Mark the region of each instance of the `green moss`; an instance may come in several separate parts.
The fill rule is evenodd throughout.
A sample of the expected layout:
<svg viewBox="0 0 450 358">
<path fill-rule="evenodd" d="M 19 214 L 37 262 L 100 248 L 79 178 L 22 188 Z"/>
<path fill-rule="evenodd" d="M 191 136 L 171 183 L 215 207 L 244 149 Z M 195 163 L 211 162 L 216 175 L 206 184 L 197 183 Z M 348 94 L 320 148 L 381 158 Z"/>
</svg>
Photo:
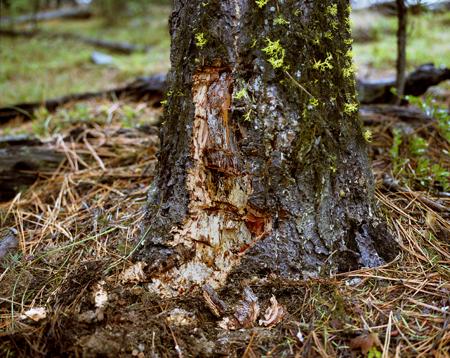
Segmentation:
<svg viewBox="0 0 450 358">
<path fill-rule="evenodd" d="M 281 68 L 284 66 L 285 50 L 280 44 L 280 40 L 272 41 L 268 38 L 266 39 L 267 43 L 267 46 L 261 50 L 265 53 L 265 54 L 269 56 L 268 62 L 272 65 L 274 69 Z"/>
<path fill-rule="evenodd" d="M 208 42 L 206 38 L 204 33 L 196 33 L 195 36 L 195 40 L 197 47 L 201 48 L 205 46 L 207 43 Z"/>
</svg>

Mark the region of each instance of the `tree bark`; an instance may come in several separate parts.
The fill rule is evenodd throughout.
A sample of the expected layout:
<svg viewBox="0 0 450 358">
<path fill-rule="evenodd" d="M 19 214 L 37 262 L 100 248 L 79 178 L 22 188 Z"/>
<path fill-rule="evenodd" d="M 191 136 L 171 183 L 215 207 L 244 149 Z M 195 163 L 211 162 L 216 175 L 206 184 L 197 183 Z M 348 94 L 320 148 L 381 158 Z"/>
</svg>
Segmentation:
<svg viewBox="0 0 450 358">
<path fill-rule="evenodd" d="M 406 60 L 406 40 L 407 36 L 406 32 L 407 18 L 407 8 L 405 0 L 396 0 L 397 10 L 398 23 L 397 38 L 397 52 L 396 69 L 397 73 L 396 78 L 396 87 L 397 91 L 396 100 L 396 104 L 400 104 L 401 101 L 404 94 L 405 84 Z"/>
<path fill-rule="evenodd" d="M 358 114 L 352 67 L 348 1 L 287 1 L 283 2 L 244 0 L 227 1 L 177 0 L 171 18 L 171 70 L 168 76 L 169 91 L 161 142 L 159 174 L 150 192 L 144 243 L 137 257 L 147 262 L 147 272 L 155 289 L 166 294 L 179 294 L 204 284 L 219 288 L 229 279 L 273 274 L 292 279 L 300 279 L 383 264 L 395 256 L 396 246 L 385 226 L 376 218 L 373 197 L 373 179 Z"/>
</svg>

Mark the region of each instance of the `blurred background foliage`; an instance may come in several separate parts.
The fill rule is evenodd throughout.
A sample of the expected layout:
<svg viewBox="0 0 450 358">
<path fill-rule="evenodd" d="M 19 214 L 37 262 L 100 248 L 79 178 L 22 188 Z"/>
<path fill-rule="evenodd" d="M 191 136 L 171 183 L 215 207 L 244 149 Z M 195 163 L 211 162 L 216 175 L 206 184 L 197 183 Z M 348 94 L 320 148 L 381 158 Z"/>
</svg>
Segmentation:
<svg viewBox="0 0 450 358">
<path fill-rule="evenodd" d="M 1 23 L 0 29 L 28 30 L 33 29 L 52 34 L 71 33 L 91 38 L 146 46 L 149 50 L 126 55 L 109 52 L 92 46 L 72 38 L 36 36 L 30 37 L 0 37 L 0 106 L 27 101 L 37 101 L 72 93 L 111 88 L 129 81 L 137 76 L 148 75 L 167 71 L 169 67 L 169 55 L 170 39 L 168 29 L 168 22 L 172 1 L 167 0 L 0 0 Z M 360 78 L 380 78 L 394 75 L 396 52 L 396 17 L 388 12 L 366 7 L 367 1 L 353 1 L 355 9 L 352 14 L 352 23 L 354 39 L 354 56 Z M 409 18 L 407 57 L 408 71 L 426 62 L 433 62 L 437 65 L 450 66 L 450 31 L 450 11 L 431 12 L 424 6 L 417 6 Z M 38 12 L 82 6 L 89 8 L 93 15 L 86 19 L 55 19 L 47 21 L 14 24 L 14 20 L 20 16 Z M 109 56 L 110 60 L 107 64 L 94 64 L 93 51 L 99 51 Z M 448 91 L 448 83 L 441 87 Z"/>
</svg>

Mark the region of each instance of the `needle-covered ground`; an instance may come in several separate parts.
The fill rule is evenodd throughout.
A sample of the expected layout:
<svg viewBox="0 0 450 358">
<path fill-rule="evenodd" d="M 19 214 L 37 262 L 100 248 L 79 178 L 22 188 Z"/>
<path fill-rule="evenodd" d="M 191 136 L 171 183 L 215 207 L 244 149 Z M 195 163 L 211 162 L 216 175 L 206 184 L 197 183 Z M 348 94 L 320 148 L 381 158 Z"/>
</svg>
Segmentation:
<svg viewBox="0 0 450 358">
<path fill-rule="evenodd" d="M 19 240 L 19 249 L 11 252 L 0 262 L 0 355 L 5 357 L 30 356 L 184 357 L 196 356 L 349 357 L 367 356 L 426 357 L 448 357 L 450 353 L 450 262 L 449 258 L 450 220 L 448 114 L 444 124 L 444 114 L 434 113 L 436 119 L 425 122 L 402 122 L 395 118 L 381 118 L 368 128 L 367 137 L 377 179 L 377 197 L 382 211 L 402 249 L 395 261 L 377 269 L 364 269 L 335 277 L 293 282 L 270 277 L 228 286 L 213 297 L 201 291 L 176 299 L 160 298 L 149 289 L 138 266 L 129 260 L 139 243 L 147 191 L 154 176 L 158 146 L 157 124 L 160 112 L 142 103 L 93 101 L 65 107 L 53 114 L 40 112 L 34 122 L 21 124 L 11 133 L 37 133 L 49 141 L 48 146 L 63 153 L 66 159 L 56 172 L 43 176 L 30 188 L 11 201 L 0 205 L 0 226 L 5 230 L 13 227 Z M 387 188 L 385 175 L 398 181 L 398 186 Z M 235 331 L 229 322 L 241 318 Z M 229 307 L 223 311 L 215 309 L 222 303 Z"/>
</svg>

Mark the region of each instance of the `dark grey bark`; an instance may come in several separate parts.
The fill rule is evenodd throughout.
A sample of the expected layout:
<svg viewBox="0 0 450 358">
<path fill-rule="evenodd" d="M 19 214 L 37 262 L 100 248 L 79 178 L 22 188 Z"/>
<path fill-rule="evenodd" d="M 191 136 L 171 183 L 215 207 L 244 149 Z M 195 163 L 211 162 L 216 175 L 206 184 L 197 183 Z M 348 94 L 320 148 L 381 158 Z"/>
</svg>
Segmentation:
<svg viewBox="0 0 450 358">
<path fill-rule="evenodd" d="M 352 67 L 348 1 L 259 1 L 261 7 L 253 0 L 218 1 L 176 1 L 170 23 L 172 40 L 169 88 L 161 143 L 159 174 L 150 192 L 145 240 L 138 257 L 148 263 L 147 270 L 157 288 L 179 293 L 205 283 L 219 288 L 231 275 L 248 276 L 275 274 L 290 278 L 303 278 L 380 265 L 394 258 L 397 247 L 384 226 L 376 217 L 373 195 L 373 179 L 358 114 Z"/>
<path fill-rule="evenodd" d="M 398 25 L 397 36 L 397 43 L 396 78 L 396 84 L 397 94 L 396 103 L 399 104 L 404 94 L 405 83 L 406 63 L 406 40 L 407 36 L 406 32 L 407 18 L 407 6 L 405 0 L 396 0 L 397 10 Z"/>
</svg>

